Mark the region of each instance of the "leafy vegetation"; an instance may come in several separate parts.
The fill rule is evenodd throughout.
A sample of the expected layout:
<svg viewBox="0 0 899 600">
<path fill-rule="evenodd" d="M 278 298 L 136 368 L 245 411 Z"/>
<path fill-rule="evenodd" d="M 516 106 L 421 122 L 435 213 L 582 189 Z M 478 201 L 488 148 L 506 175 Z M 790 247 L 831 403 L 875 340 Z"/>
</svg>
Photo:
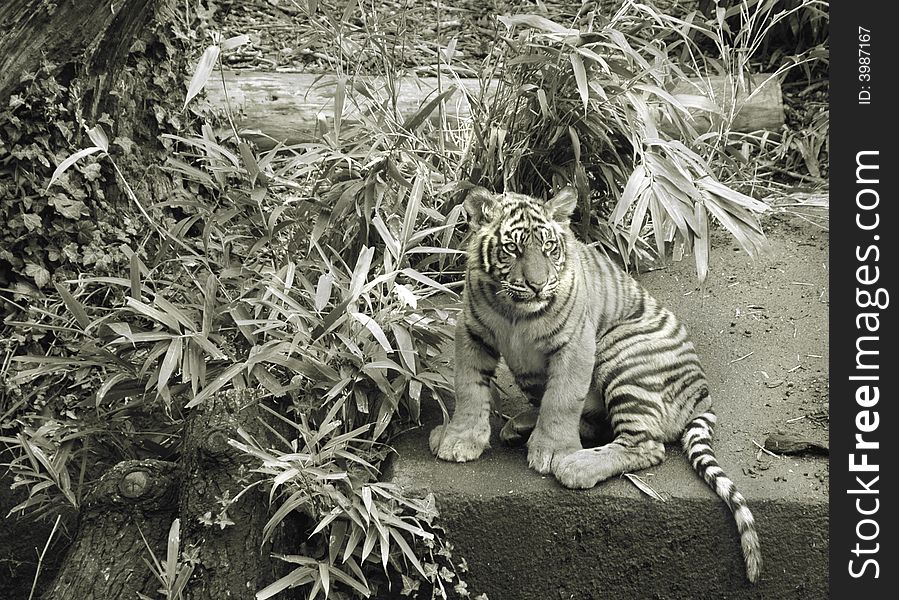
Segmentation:
<svg viewBox="0 0 899 600">
<path fill-rule="evenodd" d="M 774 13 L 772 3 L 742 2 L 731 15 L 673 17 L 644 4 L 627 3 L 608 18 L 585 7 L 564 23 L 537 12 L 498 17 L 478 93 L 458 86 L 452 40 L 439 39 L 434 61 L 441 83 L 413 115 L 397 112 L 396 96 L 402 77 L 403 19 L 384 18 L 351 2 L 340 11 L 316 2 L 298 6 L 298 17 L 318 39 L 331 40 L 335 119 L 323 122 L 317 141 L 262 152 L 240 139 L 231 114 L 214 120 L 195 96 L 223 58 L 247 44 L 246 37 L 211 37 L 184 96 L 156 100 L 169 111 L 186 106 L 185 118 L 157 108 L 155 133 L 166 151 L 146 182 L 133 167 L 139 151 L 120 123 L 79 123 L 77 89 L 39 76 L 0 118 L 10 141 L 0 183 L 18 199 L 4 208 L 12 226 L 0 250 L 12 287 L 3 293 L 6 309 L 0 417 L 15 487 L 28 489 L 28 499 L 14 510 L 42 516 L 80 505 L 85 489 L 103 468 L 125 458 L 170 456 L 177 448 L 186 413 L 225 389 L 254 389 L 277 401 L 279 418 L 292 430 L 272 449 L 243 432 L 231 445 L 256 460 L 255 483 L 268 491 L 274 509 L 265 534 L 299 514 L 309 523 L 308 540 L 293 554 L 281 556 L 294 570 L 257 593 L 261 599 L 301 585 L 309 598 L 365 596 L 388 584 L 413 597 L 467 596 L 463 564 L 440 533 L 434 498 L 410 498 L 378 477 L 391 437 L 403 423 L 417 423 L 424 401 L 444 405 L 453 390 L 445 349 L 450 342 L 462 269 L 465 228 L 460 200 L 470 183 L 542 195 L 567 182 L 581 190 L 578 232 L 626 260 L 693 253 L 700 280 L 708 273 L 708 229 L 717 220 L 752 255 L 765 243 L 756 215 L 767 207 L 745 193 L 746 140 L 728 130 L 733 115 L 698 94 L 673 94 L 670 87 L 691 75 L 718 71 L 737 77 L 751 64 L 732 48 L 764 40 L 773 22 L 789 22 L 817 3 L 809 0 L 790 12 Z M 166 562 L 148 562 L 168 597 L 176 597 L 191 575 L 190 557 L 180 559 L 176 524 Z M 470 103 L 473 120 L 455 123 L 445 115 L 447 102 Z M 696 131 L 688 109 L 716 114 L 714 131 Z M 41 137 L 31 123 L 55 118 L 59 133 Z M 343 121 L 342 107 L 362 107 L 358 121 Z M 734 33 L 728 21 L 734 14 L 753 24 Z M 228 527 L 227 506 L 209 522 Z M 154 85 L 171 84 L 172 72 Z"/>
</svg>

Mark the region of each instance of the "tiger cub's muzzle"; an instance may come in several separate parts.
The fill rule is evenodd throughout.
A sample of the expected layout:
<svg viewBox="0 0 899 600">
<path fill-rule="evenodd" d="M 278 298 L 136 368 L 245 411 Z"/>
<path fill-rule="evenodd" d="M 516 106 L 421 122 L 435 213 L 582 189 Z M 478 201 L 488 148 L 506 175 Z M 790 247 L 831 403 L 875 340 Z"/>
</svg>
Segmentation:
<svg viewBox="0 0 899 600">
<path fill-rule="evenodd" d="M 514 301 L 522 302 L 541 301 L 549 300 L 556 292 L 559 282 L 555 267 L 548 258 L 535 248 L 526 248 L 509 273 L 509 278 L 504 287 Z"/>
</svg>

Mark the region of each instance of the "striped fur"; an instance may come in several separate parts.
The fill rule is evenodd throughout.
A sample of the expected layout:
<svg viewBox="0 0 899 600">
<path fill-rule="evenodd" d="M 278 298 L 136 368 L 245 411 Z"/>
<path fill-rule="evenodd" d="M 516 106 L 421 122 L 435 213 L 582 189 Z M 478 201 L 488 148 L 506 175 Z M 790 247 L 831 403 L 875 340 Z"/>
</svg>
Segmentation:
<svg viewBox="0 0 899 600">
<path fill-rule="evenodd" d="M 477 187 L 468 194 L 465 204 L 472 226 L 462 314 L 456 333 L 455 410 L 449 424 L 435 428 L 430 437 L 431 450 L 441 459 L 461 462 L 476 459 L 489 445 L 490 386 L 501 356 L 524 393 L 539 410 L 535 419 L 522 419 L 532 430 L 527 441 L 529 465 L 540 473 L 551 473 L 567 488 L 589 488 L 610 477 L 660 464 L 664 459 L 666 442 L 680 441 L 694 469 L 731 509 L 738 527 L 749 580 L 755 583 L 761 570 L 761 554 L 753 517 L 741 495 L 719 465 L 710 445 L 715 421 L 704 372 L 686 330 L 677 318 L 604 254 L 576 240 L 567 224 L 578 195 L 568 187 L 545 203 L 530 197 L 511 193 L 496 195 Z M 582 416 L 607 418 L 615 435 L 610 443 L 586 449 L 581 446 Z"/>
</svg>

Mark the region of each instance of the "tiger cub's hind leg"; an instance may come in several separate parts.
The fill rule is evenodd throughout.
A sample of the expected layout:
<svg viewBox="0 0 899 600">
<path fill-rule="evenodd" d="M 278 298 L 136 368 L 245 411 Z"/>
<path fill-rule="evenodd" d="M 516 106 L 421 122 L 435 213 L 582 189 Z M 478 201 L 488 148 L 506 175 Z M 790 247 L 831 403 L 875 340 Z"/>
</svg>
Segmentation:
<svg viewBox="0 0 899 600">
<path fill-rule="evenodd" d="M 642 439 L 627 434 L 616 437 L 611 443 L 599 447 L 580 450 L 564 458 L 560 463 L 554 473 L 558 481 L 565 487 L 579 489 L 591 488 L 600 482 L 619 474 L 641 470 L 662 463 L 665 456 L 665 448 L 662 442 L 652 439 Z"/>
<path fill-rule="evenodd" d="M 610 443 L 598 447 L 584 449 L 572 454 L 561 461 L 554 473 L 561 484 L 568 488 L 586 489 L 614 476 L 643 469 L 660 464 L 665 459 L 665 447 L 656 432 L 655 413 L 647 399 L 640 400 L 628 393 L 612 393 L 609 416 L 616 436 Z"/>
</svg>

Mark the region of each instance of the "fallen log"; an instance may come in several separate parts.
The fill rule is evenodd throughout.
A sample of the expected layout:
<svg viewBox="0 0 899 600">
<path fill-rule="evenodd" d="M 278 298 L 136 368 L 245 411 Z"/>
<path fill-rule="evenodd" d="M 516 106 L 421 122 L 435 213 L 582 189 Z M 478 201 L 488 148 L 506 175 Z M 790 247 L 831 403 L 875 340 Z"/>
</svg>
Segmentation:
<svg viewBox="0 0 899 600">
<path fill-rule="evenodd" d="M 271 139 L 263 146 L 271 146 L 273 140 L 289 144 L 313 141 L 344 123 L 359 121 L 366 114 L 375 115 L 380 105 L 392 97 L 385 79 L 374 77 L 359 77 L 341 82 L 337 76 L 295 73 L 244 71 L 226 71 L 223 78 L 212 77 L 206 89 L 207 98 L 216 107 L 229 108 L 239 116 L 238 126 L 247 136 L 257 141 Z M 745 86 L 733 86 L 725 76 L 688 80 L 676 88 L 673 93 L 709 97 L 723 115 L 734 106 L 740 107 L 732 126 L 735 131 L 777 130 L 784 122 L 784 110 L 779 81 L 765 74 L 757 74 L 750 77 Z M 410 78 L 397 80 L 396 111 L 405 118 L 411 118 L 421 106 L 437 96 L 438 82 L 434 77 Z M 471 110 L 466 94 L 457 92 L 448 97 L 444 111 L 451 124 L 470 118 Z M 479 96 L 481 83 L 478 79 L 455 79 L 444 77 L 439 90 L 444 91 L 460 86 L 475 97 Z M 696 120 L 692 125 L 701 133 L 719 124 L 721 117 L 699 109 L 690 109 Z M 335 122 L 335 107 L 342 104 L 341 119 Z M 347 93 L 346 87 L 351 85 L 353 93 Z"/>
</svg>

